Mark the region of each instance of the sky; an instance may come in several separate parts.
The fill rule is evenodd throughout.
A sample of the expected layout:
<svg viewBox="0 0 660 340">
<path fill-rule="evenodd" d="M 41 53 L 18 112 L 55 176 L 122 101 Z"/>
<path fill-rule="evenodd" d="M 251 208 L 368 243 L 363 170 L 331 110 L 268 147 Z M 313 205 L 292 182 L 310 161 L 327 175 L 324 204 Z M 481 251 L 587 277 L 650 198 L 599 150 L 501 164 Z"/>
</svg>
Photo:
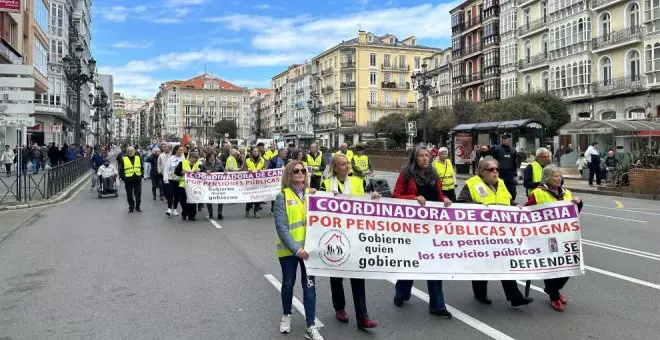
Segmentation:
<svg viewBox="0 0 660 340">
<path fill-rule="evenodd" d="M 186 80 L 206 72 L 237 85 L 247 87 L 270 87 L 270 79 L 293 63 L 302 63 L 344 40 L 355 38 L 359 29 L 379 35 L 393 34 L 401 40 L 413 35 L 417 38 L 417 44 L 442 48 L 450 46 L 451 32 L 449 10 L 461 2 L 429 2 L 418 0 L 214 0 L 94 0 L 92 11 L 92 53 L 97 61 L 100 73 L 113 75 L 115 91 L 145 99 L 153 98 L 162 82 L 173 80 Z"/>
</svg>

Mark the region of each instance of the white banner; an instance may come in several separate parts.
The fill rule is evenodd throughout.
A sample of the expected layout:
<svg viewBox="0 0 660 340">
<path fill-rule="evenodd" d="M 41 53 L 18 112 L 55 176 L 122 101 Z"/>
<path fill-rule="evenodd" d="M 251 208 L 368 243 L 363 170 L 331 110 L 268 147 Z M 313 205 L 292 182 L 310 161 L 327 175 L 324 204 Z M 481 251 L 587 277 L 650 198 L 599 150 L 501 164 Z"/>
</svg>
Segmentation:
<svg viewBox="0 0 660 340">
<path fill-rule="evenodd" d="M 436 202 L 428 202 L 423 208 L 417 201 L 390 199 L 369 200 L 369 198 L 342 196 L 334 197 L 330 194 L 321 192 L 308 196 L 307 234 L 304 248 L 311 253 L 306 265 L 309 275 L 373 279 L 510 280 L 540 279 L 584 275 L 580 227 L 577 208 L 573 203 L 564 201 L 541 206 L 528 207 L 488 206 L 473 204 L 454 204 L 449 209 Z"/>
<path fill-rule="evenodd" d="M 236 172 L 207 174 L 203 172 L 192 172 L 186 173 L 185 184 L 188 203 L 238 203 L 261 202 L 274 200 L 279 192 L 281 192 L 281 181 L 283 169 L 271 169 L 258 172 L 250 172 L 246 171 Z"/>
</svg>

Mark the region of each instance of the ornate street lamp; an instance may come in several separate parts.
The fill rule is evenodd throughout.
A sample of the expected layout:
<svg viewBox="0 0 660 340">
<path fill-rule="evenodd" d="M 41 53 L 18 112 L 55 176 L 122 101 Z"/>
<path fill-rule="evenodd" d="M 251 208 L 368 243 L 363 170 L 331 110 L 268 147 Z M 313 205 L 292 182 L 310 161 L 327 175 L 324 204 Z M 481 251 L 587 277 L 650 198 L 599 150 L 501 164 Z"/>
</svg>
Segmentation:
<svg viewBox="0 0 660 340">
<path fill-rule="evenodd" d="M 336 117 L 337 123 L 337 127 L 336 140 L 337 148 L 341 147 L 340 146 L 339 140 L 341 124 L 340 118 L 341 119 L 343 115 L 341 111 L 341 106 L 339 100 L 336 104 L 337 108 L 337 110 L 334 114 L 335 119 Z"/>
<path fill-rule="evenodd" d="M 316 130 L 318 126 L 317 121 L 318 115 L 321 110 L 321 102 L 318 97 L 317 94 L 316 96 L 312 96 L 312 98 L 307 101 L 309 111 L 310 111 L 312 117 L 313 137 L 313 141 L 316 142 Z"/>
<path fill-rule="evenodd" d="M 64 65 L 65 74 L 70 86 L 74 88 L 76 95 L 77 103 L 77 108 L 75 120 L 76 125 L 74 129 L 76 144 L 80 145 L 84 144 L 82 131 L 81 112 L 82 107 L 81 98 L 82 85 L 89 82 L 93 82 L 93 78 L 96 68 L 96 62 L 94 58 L 89 59 L 87 62 L 87 70 L 83 70 L 83 56 L 84 48 L 78 44 L 71 56 L 66 56 L 61 59 Z"/>
<path fill-rule="evenodd" d="M 93 121 L 96 122 L 96 128 L 97 144 L 101 144 L 100 119 L 102 118 L 104 122 L 104 131 L 103 135 L 107 135 L 108 126 L 107 128 L 108 121 L 110 117 L 111 109 L 108 101 L 108 97 L 104 90 L 102 86 L 97 86 L 96 88 L 97 94 L 95 98 L 90 92 L 90 101 L 95 109 L 95 113 L 93 117 Z M 107 143 L 107 139 L 105 142 Z"/>
<path fill-rule="evenodd" d="M 423 103 L 422 117 L 423 115 L 423 142 L 425 146 L 427 143 L 427 134 L 428 120 L 427 122 L 428 115 L 427 111 L 428 107 L 428 95 L 431 90 L 437 87 L 437 82 L 434 77 L 431 73 L 427 72 L 427 64 L 423 62 L 422 66 L 422 70 L 412 74 L 411 78 L 412 80 L 413 89 L 417 90 L 422 97 Z"/>
</svg>

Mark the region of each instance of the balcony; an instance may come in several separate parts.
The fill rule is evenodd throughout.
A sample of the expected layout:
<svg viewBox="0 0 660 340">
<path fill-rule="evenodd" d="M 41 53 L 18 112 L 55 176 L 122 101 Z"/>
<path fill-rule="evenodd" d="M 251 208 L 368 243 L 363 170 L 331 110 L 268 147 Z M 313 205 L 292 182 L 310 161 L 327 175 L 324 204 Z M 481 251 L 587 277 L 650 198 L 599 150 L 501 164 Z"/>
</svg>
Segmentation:
<svg viewBox="0 0 660 340">
<path fill-rule="evenodd" d="M 327 85 L 329 86 L 326 86 L 322 88 L 322 92 L 323 94 L 330 93 L 334 91 L 334 87 L 331 85 Z"/>
<path fill-rule="evenodd" d="M 547 64 L 549 60 L 547 51 L 546 53 L 541 53 L 534 56 L 529 56 L 523 59 L 519 60 L 519 68 L 522 70 L 526 70 L 541 67 Z"/>
<path fill-rule="evenodd" d="M 337 107 L 336 108 L 336 103 L 332 103 L 330 104 L 322 105 L 320 113 L 321 112 L 336 111 Z"/>
<path fill-rule="evenodd" d="M 297 89 L 295 92 L 297 95 L 302 94 L 303 94 L 305 90 L 304 88 L 299 88 L 301 89 Z"/>
<path fill-rule="evenodd" d="M 475 53 L 481 52 L 483 48 L 483 46 L 481 42 L 477 42 L 477 43 L 472 44 L 465 47 L 463 55 L 464 57 Z"/>
<path fill-rule="evenodd" d="M 321 76 L 325 77 L 326 76 L 333 74 L 334 71 L 332 67 L 330 67 L 321 71 Z"/>
<path fill-rule="evenodd" d="M 341 63 L 341 69 L 351 69 L 356 67 L 356 65 L 355 61 L 349 61 Z"/>
<path fill-rule="evenodd" d="M 592 4 L 591 6 L 593 11 L 598 10 L 600 10 L 608 7 L 617 3 L 622 3 L 625 1 L 621 0 L 593 0 Z"/>
<path fill-rule="evenodd" d="M 369 108 L 384 109 L 413 109 L 416 107 L 416 103 L 408 103 L 388 102 L 367 102 L 367 107 Z"/>
<path fill-rule="evenodd" d="M 410 89 L 410 83 L 408 82 L 403 83 L 389 82 L 382 82 L 381 85 L 381 89 L 386 89 L 407 90 Z"/>
<path fill-rule="evenodd" d="M 341 108 L 354 108 L 355 106 L 355 101 L 344 101 L 340 103 Z"/>
<path fill-rule="evenodd" d="M 295 103 L 295 105 L 294 105 L 296 109 L 303 109 L 307 106 L 303 103 Z"/>
<path fill-rule="evenodd" d="M 464 76 L 464 79 L 462 83 L 464 85 L 469 85 L 473 83 L 483 81 L 483 74 L 482 72 L 478 72 L 476 73 L 468 74 Z"/>
<path fill-rule="evenodd" d="M 465 54 L 462 48 L 458 48 L 460 49 L 453 49 L 452 52 L 452 59 L 456 60 L 456 59 L 460 58 Z"/>
<path fill-rule="evenodd" d="M 611 32 L 592 39 L 592 47 L 594 52 L 600 52 L 634 43 L 638 43 L 642 41 L 642 38 L 645 31 L 644 27 L 640 26 L 631 26 L 633 27 L 628 27 L 621 30 Z"/>
<path fill-rule="evenodd" d="M 642 79 L 640 75 L 630 76 L 623 77 L 600 81 L 593 84 L 593 91 L 596 96 L 606 96 L 643 91 L 644 90 L 644 85 Z"/>
<path fill-rule="evenodd" d="M 354 117 L 354 116 L 350 117 L 342 117 L 341 120 L 341 127 L 353 127 L 356 125 L 356 121 Z"/>
<path fill-rule="evenodd" d="M 356 83 L 355 81 L 351 81 L 349 82 L 342 82 L 340 83 L 340 87 L 341 89 L 354 88 L 356 87 Z"/>
<path fill-rule="evenodd" d="M 471 29 L 483 23 L 483 18 L 479 15 L 480 16 L 476 16 L 469 18 L 467 18 L 464 23 L 464 28 L 461 33 L 464 34 L 468 32 Z"/>
<path fill-rule="evenodd" d="M 520 7 L 524 6 L 529 5 L 537 1 L 538 0 L 520 0 L 520 2 L 518 4 L 519 8 Z"/>
<path fill-rule="evenodd" d="M 518 34 L 520 38 L 523 38 L 534 33 L 539 30 L 544 29 L 548 27 L 547 24 L 548 22 L 547 17 L 543 17 L 528 23 L 518 28 Z"/>
</svg>

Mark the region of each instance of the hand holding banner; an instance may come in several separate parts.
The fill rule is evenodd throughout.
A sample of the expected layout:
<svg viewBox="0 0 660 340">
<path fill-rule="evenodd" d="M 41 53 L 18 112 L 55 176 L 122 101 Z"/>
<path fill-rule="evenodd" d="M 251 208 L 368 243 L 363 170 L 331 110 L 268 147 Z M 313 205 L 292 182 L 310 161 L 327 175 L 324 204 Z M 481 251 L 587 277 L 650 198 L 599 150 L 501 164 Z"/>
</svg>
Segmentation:
<svg viewBox="0 0 660 340">
<path fill-rule="evenodd" d="M 339 196 L 320 192 L 308 197 L 307 230 L 305 248 L 311 254 L 306 267 L 309 275 L 375 279 L 474 280 L 504 280 L 537 279 L 583 275 L 585 270 L 582 258 L 580 225 L 576 206 L 571 202 L 562 201 L 546 205 L 523 208 L 504 206 L 457 204 L 445 209 L 440 202 L 428 202 L 423 208 L 415 201 L 383 198 L 375 201 L 367 197 Z"/>
</svg>

